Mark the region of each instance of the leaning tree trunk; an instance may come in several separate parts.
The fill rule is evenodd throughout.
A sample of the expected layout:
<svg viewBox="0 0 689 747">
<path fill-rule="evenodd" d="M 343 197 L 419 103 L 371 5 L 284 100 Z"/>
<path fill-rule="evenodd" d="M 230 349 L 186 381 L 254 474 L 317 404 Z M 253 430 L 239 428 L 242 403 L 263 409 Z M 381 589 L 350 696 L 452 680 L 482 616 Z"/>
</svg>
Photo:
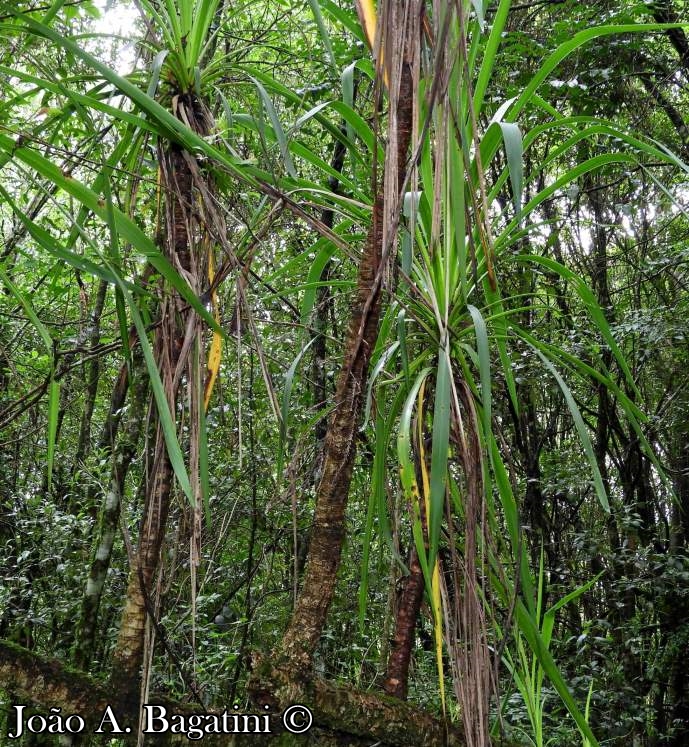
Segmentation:
<svg viewBox="0 0 689 747">
<path fill-rule="evenodd" d="M 309 707 L 319 728 L 313 728 L 302 738 L 285 733 L 280 712 L 269 712 L 271 733 L 266 735 L 251 733 L 244 736 L 236 734 L 206 734 L 202 741 L 204 746 L 234 747 L 284 744 L 357 746 L 375 743 L 381 747 L 443 747 L 450 745 L 461 747 L 466 744 L 460 727 L 448 725 L 412 705 L 387 697 L 337 686 L 315 677 L 304 704 Z M 50 708 L 60 708 L 65 713 L 81 713 L 86 724 L 85 734 L 95 732 L 108 706 L 122 727 L 135 722 L 139 709 L 117 686 L 105 684 L 81 672 L 64 667 L 61 663 L 4 641 L 0 640 L 0 689 L 13 691 L 18 702 L 30 702 L 46 711 Z M 175 701 L 156 693 L 151 700 L 166 707 L 169 714 L 188 716 L 199 711 L 197 705 Z M 159 743 L 189 744 L 189 740 L 182 734 L 159 735 Z M 133 729 L 131 734 L 117 734 L 126 744 L 136 744 L 136 735 Z M 207 712 L 219 714 L 222 710 L 209 707 Z M 503 747 L 513 747 L 506 741 Z M 103 729 L 110 729 L 107 721 Z"/>
<path fill-rule="evenodd" d="M 407 21 L 397 54 L 404 53 L 394 111 L 389 117 L 396 119 L 396 147 L 392 152 L 389 147 L 386 159 L 393 159 L 394 169 L 387 168 L 383 189 L 379 190 L 373 205 L 372 221 L 359 267 L 357 291 L 348 328 L 344 357 L 335 392 L 335 410 L 331 416 L 325 441 L 322 475 L 317 490 L 315 514 L 302 588 L 290 623 L 282 641 L 280 657 L 288 662 L 292 671 L 306 673 L 311 669 L 312 657 L 322 633 L 334 592 L 345 532 L 345 513 L 356 451 L 356 433 L 359 426 L 370 358 L 376 342 L 381 308 L 380 286 L 384 253 L 384 216 L 399 200 L 399 189 L 405 182 L 407 153 L 411 139 L 413 90 L 409 55 L 406 50 L 411 47 L 409 29 L 412 4 L 404 2 L 396 12 Z M 406 5 L 410 13 L 403 12 Z"/>
</svg>

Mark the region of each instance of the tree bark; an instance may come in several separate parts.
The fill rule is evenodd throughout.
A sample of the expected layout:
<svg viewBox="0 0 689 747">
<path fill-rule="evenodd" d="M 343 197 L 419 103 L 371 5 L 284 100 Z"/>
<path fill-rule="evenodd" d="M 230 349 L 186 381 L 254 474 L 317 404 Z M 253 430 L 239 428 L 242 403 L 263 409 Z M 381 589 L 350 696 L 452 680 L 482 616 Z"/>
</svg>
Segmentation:
<svg viewBox="0 0 689 747">
<path fill-rule="evenodd" d="M 114 542 L 118 532 L 118 525 L 127 474 L 138 445 L 144 419 L 145 401 L 147 386 L 144 376 L 140 375 L 135 378 L 127 423 L 118 446 L 113 453 L 110 488 L 104 497 L 98 533 L 86 587 L 82 601 L 80 617 L 77 627 L 76 643 L 74 660 L 78 668 L 88 671 L 95 646 L 99 608 L 109 566 Z M 142 364 L 140 353 L 137 369 L 142 374 Z"/>
<path fill-rule="evenodd" d="M 402 580 L 402 587 L 398 602 L 398 610 L 395 623 L 395 632 L 388 659 L 386 673 L 382 685 L 385 692 L 389 695 L 399 699 L 405 700 L 407 696 L 409 666 L 415 638 L 415 630 L 423 598 L 424 586 L 423 574 L 416 548 L 412 547 L 410 555 L 409 568 L 409 575 Z"/>
<path fill-rule="evenodd" d="M 167 524 L 173 481 L 173 470 L 167 451 L 160 421 L 156 430 L 153 462 L 140 527 L 139 539 L 129 576 L 126 599 L 111 671 L 111 681 L 129 692 L 132 698 L 138 693 L 140 675 L 145 649 L 145 629 L 147 612 L 151 610 L 153 581 L 159 566 L 159 559 Z M 200 286 L 199 275 L 203 272 L 195 252 L 197 217 L 194 210 L 194 175 L 192 171 L 193 158 L 175 144 L 167 145 L 159 143 L 161 178 L 167 196 L 165 223 L 166 233 L 165 250 L 169 261 L 187 281 Z M 176 416 L 181 367 L 187 354 L 183 349 L 189 316 L 193 313 L 175 290 L 169 288 L 160 306 L 160 323 L 156 331 L 155 351 L 156 361 L 171 415 Z M 180 112 L 203 135 L 208 131 L 205 105 L 192 95 L 186 94 L 177 98 L 175 114 L 180 117 Z"/>
<path fill-rule="evenodd" d="M 254 701 L 271 705 L 271 734 L 267 739 L 251 734 L 245 741 L 229 735 L 204 737 L 203 743 L 217 745 L 258 744 L 308 744 L 321 747 L 325 744 L 353 745 L 368 744 L 373 740 L 381 747 L 462 747 L 465 743 L 461 728 L 446 725 L 426 712 L 394 698 L 334 685 L 315 677 L 300 694 L 300 702 L 311 710 L 315 726 L 302 740 L 290 734 L 285 735 L 289 741 L 281 742 L 278 736 L 281 731 L 280 709 L 296 702 L 289 697 L 281 702 L 274 694 L 294 692 L 290 674 L 283 669 L 275 669 L 265 662 L 259 664 L 260 676 L 254 679 Z M 139 705 L 127 698 L 125 691 L 98 682 L 83 672 L 65 668 L 59 661 L 38 655 L 12 643 L 0 640 L 0 688 L 6 690 L 11 688 L 17 698 L 43 708 L 61 708 L 64 715 L 77 712 L 85 719 L 87 732 L 98 725 L 108 704 L 121 725 L 134 725 L 139 716 Z M 148 702 L 165 705 L 169 713 L 190 714 L 204 712 L 202 708 L 153 695 Z M 127 741 L 136 740 L 136 728 L 128 735 L 117 735 Z M 332 742 L 323 736 L 323 731 L 334 738 Z M 218 713 L 213 709 L 208 709 L 208 713 Z"/>
<path fill-rule="evenodd" d="M 296 702 L 307 706 L 312 712 L 315 724 L 352 736 L 366 737 L 391 747 L 432 747 L 444 745 L 465 745 L 462 730 L 456 726 L 449 726 L 426 712 L 399 699 L 371 692 L 364 692 L 348 687 L 340 687 L 317 677 L 312 677 L 307 682 L 294 680 L 294 671 L 290 668 L 275 666 L 268 660 L 254 661 L 254 672 L 248 688 L 252 701 L 262 707 L 265 703 L 277 711 Z"/>
<path fill-rule="evenodd" d="M 356 452 L 356 432 L 359 425 L 370 359 L 376 341 L 381 310 L 381 298 L 378 274 L 383 256 L 383 225 L 385 189 L 379 191 L 374 202 L 372 220 L 359 268 L 356 298 L 349 324 L 344 357 L 336 388 L 335 399 L 336 407 L 331 416 L 326 436 L 322 472 L 317 491 L 315 516 L 302 588 L 291 620 L 280 647 L 280 655 L 290 661 L 292 666 L 305 673 L 310 669 L 313 654 L 320 638 L 334 593 L 345 532 L 345 513 Z M 397 151 L 392 156 L 396 160 L 397 184 L 404 184 L 407 153 L 411 138 L 413 93 L 410 66 L 405 63 L 402 70 L 397 117 L 398 122 Z"/>
</svg>

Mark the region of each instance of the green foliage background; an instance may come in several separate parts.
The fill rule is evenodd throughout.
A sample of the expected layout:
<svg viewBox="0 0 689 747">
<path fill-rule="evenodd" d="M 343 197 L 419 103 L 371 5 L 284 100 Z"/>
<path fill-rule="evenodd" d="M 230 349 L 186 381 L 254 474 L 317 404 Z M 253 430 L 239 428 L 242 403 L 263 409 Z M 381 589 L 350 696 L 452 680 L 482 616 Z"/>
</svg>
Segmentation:
<svg viewBox="0 0 689 747">
<path fill-rule="evenodd" d="M 374 67 L 353 5 L 342 2 L 196 2 L 197 14 L 166 27 L 172 9 L 190 10 L 192 4 L 141 2 L 150 30 L 125 0 L 109 4 L 55 2 L 39 8 L 0 3 L 0 437 L 0 637 L 70 663 L 81 645 L 76 625 L 116 460 L 129 454 L 120 521 L 126 537 L 138 536 L 153 401 L 157 402 L 177 480 L 162 562 L 159 609 L 167 643 L 156 650 L 151 689 L 183 699 L 192 679 L 206 703 L 243 702 L 249 652 L 278 646 L 292 610 L 308 547 L 324 434 L 373 198 L 376 168 L 382 169 L 385 104 L 376 105 Z M 364 689 L 376 688 L 385 668 L 395 609 L 395 589 L 414 542 L 425 566 L 429 594 L 418 623 L 409 699 L 432 711 L 441 712 L 440 681 L 455 682 L 460 643 L 446 643 L 440 679 L 434 649 L 430 574 L 437 557 L 449 568 L 466 547 L 466 471 L 452 434 L 451 382 L 465 381 L 481 449 L 486 531 L 479 539 L 487 640 L 501 655 L 491 703 L 491 728 L 519 744 L 534 744 L 683 745 L 689 734 L 689 682 L 682 661 L 689 637 L 689 461 L 687 417 L 688 58 L 681 3 L 574 3 L 467 3 L 467 59 L 451 68 L 450 93 L 460 113 L 447 134 L 436 112 L 420 111 L 430 122 L 384 289 L 385 315 L 374 356 L 347 515 L 348 536 L 335 601 L 315 660 L 318 674 Z M 166 409 L 151 351 L 161 279 L 184 298 L 224 340 L 220 372 L 204 422 L 204 520 L 195 604 L 191 604 L 189 545 L 193 497 L 188 473 L 189 423 Z M 228 229 L 215 260 L 233 270 L 218 287 L 220 320 L 161 254 L 161 199 L 155 138 L 174 141 L 193 154 L 215 188 L 215 205 Z M 124 532 L 117 532 L 100 607 L 97 644 L 85 668 L 96 676 L 108 670 L 129 570 Z M 410 505 L 418 466 L 412 453 L 416 417 L 425 423 L 430 484 L 428 543 Z M 217 127 L 202 138 L 169 112 L 178 85 L 207 101 Z M 125 38 L 94 31 L 94 23 L 121 8 L 133 19 Z M 113 412 L 110 398 L 124 364 L 129 369 L 129 399 Z M 449 686 L 448 718 L 461 719 L 455 691 Z M 416 397 L 423 378 L 428 392 L 422 415 Z M 343 167 L 334 167 L 337 144 L 345 149 Z M 130 326 L 144 343 L 130 348 Z"/>
</svg>

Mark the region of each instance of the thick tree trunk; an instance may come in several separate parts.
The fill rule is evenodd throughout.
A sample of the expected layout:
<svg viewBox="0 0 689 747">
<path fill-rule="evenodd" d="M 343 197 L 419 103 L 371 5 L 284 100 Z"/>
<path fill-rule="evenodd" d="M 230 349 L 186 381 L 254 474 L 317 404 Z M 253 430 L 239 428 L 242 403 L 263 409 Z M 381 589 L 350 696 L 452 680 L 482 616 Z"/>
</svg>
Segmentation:
<svg viewBox="0 0 689 747">
<path fill-rule="evenodd" d="M 53 707 L 62 709 L 64 713 L 78 713 L 83 717 L 89 726 L 93 725 L 95 716 L 103 712 L 108 704 L 124 714 L 126 710 L 118 693 L 109 690 L 85 674 L 71 669 L 66 669 L 59 661 L 40 656 L 19 646 L 0 640 L 0 689 L 5 690 L 11 689 L 19 703 L 29 702 L 47 709 Z"/>
<path fill-rule="evenodd" d="M 283 731 L 281 709 L 295 701 L 277 702 L 273 694 L 291 689 L 289 673 L 273 668 L 265 663 L 260 665 L 261 676 L 254 680 L 254 701 L 270 704 L 270 734 L 265 740 L 261 735 L 251 734 L 244 740 L 230 735 L 214 736 L 209 734 L 203 738 L 203 745 L 289 745 L 306 744 L 322 747 L 327 744 L 360 745 L 375 743 L 382 747 L 442 747 L 446 745 L 461 747 L 465 742 L 461 728 L 449 727 L 422 710 L 393 698 L 334 685 L 317 678 L 313 679 L 306 690 L 301 691 L 301 703 L 310 709 L 315 724 L 303 738 L 284 733 L 285 741 L 278 736 Z M 0 689 L 13 691 L 19 702 L 29 702 L 46 712 L 50 708 L 61 708 L 63 717 L 74 712 L 80 714 L 86 723 L 85 734 L 92 733 L 99 723 L 108 705 L 122 727 L 129 726 L 132 732 L 117 736 L 128 742 L 136 739 L 135 724 L 139 716 L 138 703 L 129 701 L 124 692 L 111 685 L 105 686 L 82 672 L 66 668 L 59 662 L 33 653 L 19 646 L 0 640 Z M 163 704 L 169 713 L 185 715 L 205 712 L 200 707 L 178 702 L 159 696 L 152 696 L 148 702 Z M 165 741 L 189 744 L 184 737 L 178 738 L 168 734 Z M 216 709 L 208 709 L 207 713 L 217 713 Z M 266 695 L 266 683 L 271 694 Z"/>
<path fill-rule="evenodd" d="M 270 661 L 258 661 L 248 689 L 253 702 L 279 710 L 297 702 L 308 707 L 313 715 L 315 724 L 351 736 L 366 737 L 377 744 L 398 747 L 424 747 L 465 744 L 463 733 L 458 726 L 449 726 L 423 710 L 392 697 L 371 692 L 364 692 L 348 687 L 340 687 L 316 677 L 311 677 L 307 683 L 295 681 L 293 670 L 271 665 Z"/>
<path fill-rule="evenodd" d="M 345 532 L 345 513 L 356 452 L 356 433 L 360 420 L 370 358 L 376 341 L 381 310 L 380 285 L 378 275 L 383 255 L 383 227 L 384 205 L 383 194 L 379 192 L 374 203 L 372 219 L 359 269 L 356 298 L 349 324 L 344 357 L 336 388 L 335 399 L 336 407 L 331 417 L 326 436 L 322 472 L 317 492 L 315 516 L 302 588 L 292 619 L 283 639 L 280 653 L 296 668 L 304 672 L 310 669 L 313 654 L 321 635 L 334 592 Z M 411 138 L 413 93 L 410 67 L 404 63 L 399 96 L 397 148 L 395 155 L 398 185 L 404 182 L 407 153 Z"/>
<path fill-rule="evenodd" d="M 144 659 L 146 616 L 152 608 L 152 591 L 166 529 L 173 482 L 173 470 L 167 451 L 161 425 L 157 425 L 152 464 L 140 526 L 139 540 L 130 571 L 125 604 L 111 671 L 111 682 L 130 692 L 131 697 L 138 695 L 141 667 Z M 193 190 L 194 178 L 186 154 L 175 144 L 165 149 L 160 147 L 162 181 L 166 189 L 166 252 L 171 263 L 187 281 L 193 281 L 197 270 L 194 266 L 194 231 Z M 166 289 L 166 296 L 160 306 L 160 323 L 156 331 L 155 356 L 170 412 L 174 416 L 177 409 L 178 367 L 184 365 L 182 347 L 190 311 L 174 289 Z M 180 106 L 188 105 L 191 112 L 196 100 L 188 96 Z"/>
</svg>

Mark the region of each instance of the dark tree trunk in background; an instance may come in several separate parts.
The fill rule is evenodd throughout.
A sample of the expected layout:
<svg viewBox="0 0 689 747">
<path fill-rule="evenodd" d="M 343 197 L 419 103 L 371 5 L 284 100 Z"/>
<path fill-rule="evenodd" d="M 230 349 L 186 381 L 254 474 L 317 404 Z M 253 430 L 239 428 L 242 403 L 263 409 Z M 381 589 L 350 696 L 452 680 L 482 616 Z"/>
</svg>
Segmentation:
<svg viewBox="0 0 689 747">
<path fill-rule="evenodd" d="M 95 650 L 98 626 L 98 614 L 115 541 L 119 531 L 119 520 L 127 475 L 137 450 L 145 417 L 147 382 L 144 374 L 142 357 L 139 353 L 135 358 L 135 373 L 127 422 L 119 442 L 112 455 L 112 468 L 109 489 L 104 496 L 101 512 L 98 532 L 95 538 L 93 555 L 77 628 L 74 660 L 77 667 L 85 671 L 90 671 L 90 663 Z M 124 365 L 123 374 L 127 371 Z"/>
<path fill-rule="evenodd" d="M 88 364 L 85 378 L 86 382 L 85 398 L 76 452 L 72 467 L 72 475 L 77 474 L 82 462 L 90 450 L 91 425 L 98 388 L 100 369 L 99 357 L 95 354 Z M 89 323 L 89 327 L 87 331 L 89 347 L 93 352 L 99 342 L 101 318 L 105 303 L 108 283 L 101 279 L 97 289 L 96 299 Z"/>
<path fill-rule="evenodd" d="M 415 632 L 424 592 L 424 578 L 416 547 L 412 547 L 410 552 L 409 569 L 409 574 L 401 579 L 401 590 L 398 596 L 395 630 L 382 687 L 387 694 L 403 700 L 407 698 L 409 666 L 416 636 Z"/>
</svg>

